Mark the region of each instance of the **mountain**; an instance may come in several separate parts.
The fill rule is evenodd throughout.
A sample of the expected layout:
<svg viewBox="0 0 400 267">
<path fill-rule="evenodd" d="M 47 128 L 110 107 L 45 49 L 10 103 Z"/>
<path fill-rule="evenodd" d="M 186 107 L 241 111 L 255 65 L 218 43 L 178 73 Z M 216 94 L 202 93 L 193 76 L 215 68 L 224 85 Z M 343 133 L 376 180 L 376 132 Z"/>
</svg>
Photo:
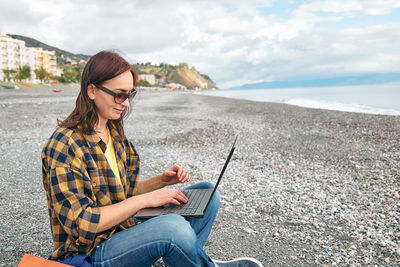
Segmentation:
<svg viewBox="0 0 400 267">
<path fill-rule="evenodd" d="M 177 66 L 175 66 L 165 63 L 161 63 L 159 66 L 148 63 L 145 64 L 139 63 L 134 65 L 138 71 L 139 74 L 153 74 L 161 81 L 165 84 L 172 83 L 181 84 L 189 88 L 197 88 L 208 89 L 217 88 L 216 84 L 206 75 L 199 73 L 193 66 L 190 70 L 187 63 L 182 63 Z M 92 56 L 81 54 L 74 54 L 56 47 L 48 45 L 32 38 L 20 35 L 12 34 L 6 34 L 12 38 L 24 41 L 27 47 L 42 47 L 44 50 L 55 51 L 57 58 L 57 63 L 60 67 L 65 66 L 68 62 L 67 58 L 71 59 L 79 63 L 82 60 L 87 61 Z"/>
<path fill-rule="evenodd" d="M 376 84 L 394 82 L 400 82 L 400 73 L 396 72 L 397 73 L 375 74 L 370 74 L 350 76 L 346 76 L 336 77 L 321 79 L 308 80 L 292 81 L 281 81 L 265 82 L 249 84 L 245 84 L 240 86 L 229 88 L 233 90 L 240 89 L 259 89 L 282 88 L 314 87 L 337 86 L 364 85 L 369 84 Z"/>
<path fill-rule="evenodd" d="M 9 36 L 15 39 L 21 40 L 24 41 L 26 46 L 29 47 L 40 47 L 44 49 L 45 50 L 51 51 L 55 51 L 57 57 L 63 57 L 67 58 L 68 57 L 79 62 L 81 60 L 87 61 L 90 57 L 89 55 L 79 54 L 74 54 L 70 52 L 48 45 L 37 40 L 32 38 L 20 35 L 12 34 L 6 34 Z"/>
<path fill-rule="evenodd" d="M 160 65 L 153 65 L 149 63 L 139 63 L 134 65 L 137 70 L 139 74 L 154 74 L 157 79 L 163 81 L 164 84 L 173 83 L 181 84 L 190 89 L 198 88 L 207 89 L 217 89 L 217 85 L 206 75 L 200 73 L 193 67 L 189 68 L 188 64 L 183 62 L 176 66 L 165 63 L 161 63 Z"/>
</svg>

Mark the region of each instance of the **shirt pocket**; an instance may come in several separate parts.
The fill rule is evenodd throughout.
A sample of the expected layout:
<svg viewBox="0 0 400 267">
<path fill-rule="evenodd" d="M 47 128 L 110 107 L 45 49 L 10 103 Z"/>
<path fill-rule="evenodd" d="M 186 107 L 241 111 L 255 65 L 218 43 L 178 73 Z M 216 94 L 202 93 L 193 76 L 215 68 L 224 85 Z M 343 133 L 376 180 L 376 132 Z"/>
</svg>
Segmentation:
<svg viewBox="0 0 400 267">
<path fill-rule="evenodd" d="M 94 168 L 88 168 L 86 169 L 89 180 L 91 181 L 91 185 L 93 189 L 98 190 L 101 188 L 101 181 L 100 177 L 102 175 L 100 174 L 98 169 Z"/>
</svg>

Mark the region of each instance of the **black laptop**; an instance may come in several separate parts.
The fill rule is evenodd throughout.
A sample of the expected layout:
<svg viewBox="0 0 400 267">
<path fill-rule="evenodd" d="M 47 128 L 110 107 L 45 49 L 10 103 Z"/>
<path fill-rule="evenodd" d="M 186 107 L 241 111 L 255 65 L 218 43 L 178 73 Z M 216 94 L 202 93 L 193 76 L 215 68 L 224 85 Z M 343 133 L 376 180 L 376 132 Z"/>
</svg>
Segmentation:
<svg viewBox="0 0 400 267">
<path fill-rule="evenodd" d="M 146 219 L 166 214 L 178 214 L 187 218 L 194 217 L 203 217 L 208 206 L 219 184 L 231 158 L 233 154 L 236 147 L 239 135 L 237 135 L 234 142 L 227 159 L 221 172 L 216 184 L 215 184 L 214 188 L 204 189 L 200 189 L 184 190 L 182 191 L 188 199 L 188 203 L 177 205 L 170 203 L 160 207 L 154 208 L 147 208 L 139 210 L 134 217 L 141 219 Z"/>
</svg>

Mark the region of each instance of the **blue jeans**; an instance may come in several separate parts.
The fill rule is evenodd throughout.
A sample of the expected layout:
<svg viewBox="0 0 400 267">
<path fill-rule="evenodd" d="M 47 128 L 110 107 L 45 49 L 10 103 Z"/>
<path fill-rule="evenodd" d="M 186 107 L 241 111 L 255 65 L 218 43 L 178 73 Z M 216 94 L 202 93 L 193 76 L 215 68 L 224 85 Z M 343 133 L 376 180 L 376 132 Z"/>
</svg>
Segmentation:
<svg viewBox="0 0 400 267">
<path fill-rule="evenodd" d="M 99 266 L 103 267 L 136 266 L 143 267 L 152 265 L 161 257 L 168 266 L 178 267 L 201 266 L 214 266 L 211 260 L 203 249 L 211 230 L 213 223 L 218 211 L 220 200 L 218 192 L 216 192 L 203 218 L 194 218 L 187 220 L 181 216 L 172 214 L 160 216 L 147 220 L 142 221 L 133 227 L 115 234 L 112 237 L 98 245 L 91 254 L 92 263 L 95 267 Z M 187 187 L 187 189 L 204 188 L 211 188 L 215 185 L 207 182 L 203 182 Z"/>
</svg>

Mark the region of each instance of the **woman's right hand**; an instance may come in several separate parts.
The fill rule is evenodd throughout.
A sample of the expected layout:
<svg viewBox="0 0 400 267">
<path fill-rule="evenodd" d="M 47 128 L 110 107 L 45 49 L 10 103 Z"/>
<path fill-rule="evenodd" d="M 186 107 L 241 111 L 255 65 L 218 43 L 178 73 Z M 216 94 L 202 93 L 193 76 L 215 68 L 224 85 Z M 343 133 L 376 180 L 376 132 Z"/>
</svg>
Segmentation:
<svg viewBox="0 0 400 267">
<path fill-rule="evenodd" d="M 179 205 L 182 203 L 187 203 L 188 199 L 187 198 L 180 190 L 176 189 L 164 188 L 160 188 L 162 189 L 155 190 L 151 192 L 146 193 L 142 195 L 140 195 L 144 198 L 146 207 L 157 207 L 170 203 L 177 205 Z"/>
</svg>

